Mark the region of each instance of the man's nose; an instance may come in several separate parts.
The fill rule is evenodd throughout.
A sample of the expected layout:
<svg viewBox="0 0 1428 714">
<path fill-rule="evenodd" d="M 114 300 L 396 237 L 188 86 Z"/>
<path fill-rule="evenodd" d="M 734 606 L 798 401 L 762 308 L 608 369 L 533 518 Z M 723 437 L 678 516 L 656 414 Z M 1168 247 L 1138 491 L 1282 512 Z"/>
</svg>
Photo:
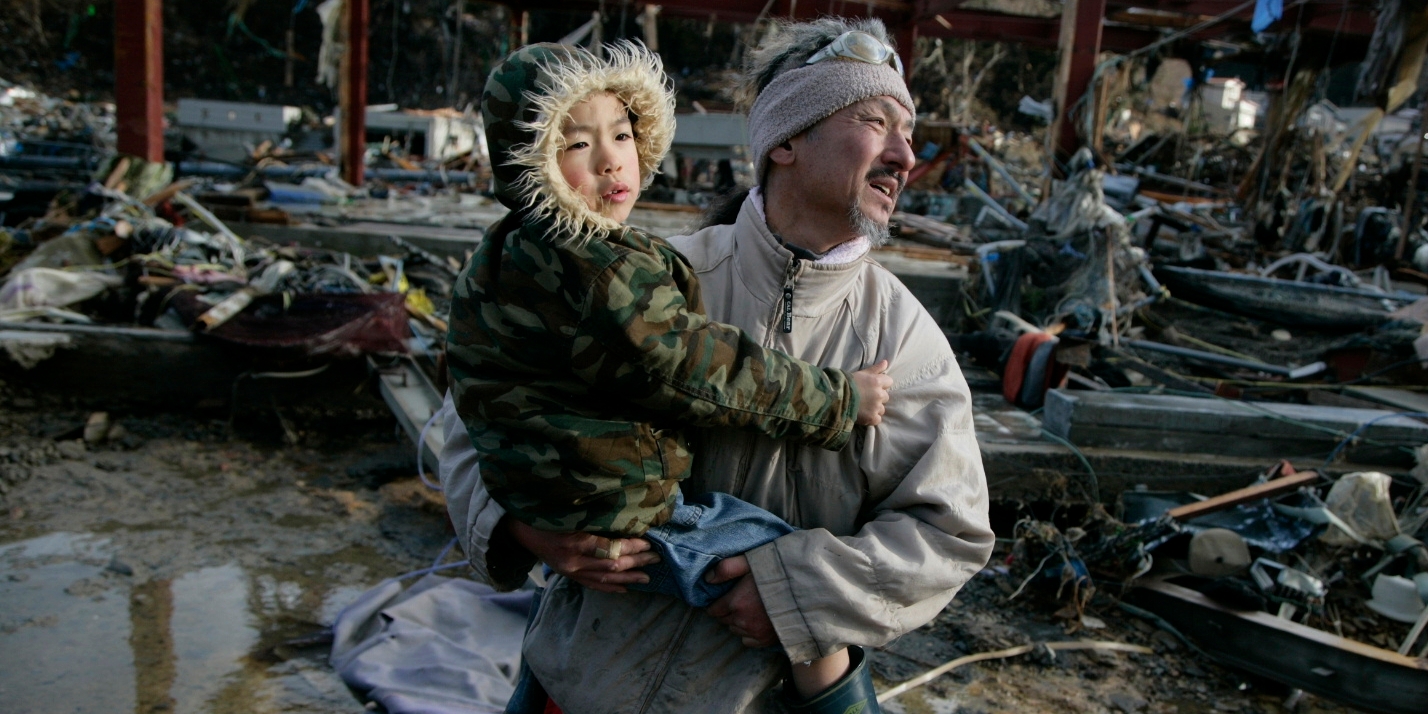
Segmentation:
<svg viewBox="0 0 1428 714">
<path fill-rule="evenodd" d="M 888 138 L 888 145 L 884 151 L 883 160 L 891 167 L 898 171 L 907 172 L 911 170 L 915 164 L 916 158 L 906 137 L 896 134 L 890 134 Z"/>
</svg>

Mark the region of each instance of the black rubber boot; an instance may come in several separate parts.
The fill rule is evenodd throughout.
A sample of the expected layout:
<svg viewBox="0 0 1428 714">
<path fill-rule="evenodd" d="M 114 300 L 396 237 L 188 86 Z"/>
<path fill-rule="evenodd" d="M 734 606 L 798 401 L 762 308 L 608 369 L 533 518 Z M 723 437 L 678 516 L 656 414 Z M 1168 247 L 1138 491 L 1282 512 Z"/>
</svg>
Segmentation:
<svg viewBox="0 0 1428 714">
<path fill-rule="evenodd" d="M 850 671 L 831 687 L 808 701 L 800 702 L 793 701 L 794 694 L 791 682 L 786 685 L 788 692 L 793 695 L 786 700 L 786 707 L 790 714 L 881 714 L 873 684 L 865 649 L 851 645 L 848 649 L 850 661 Z"/>
</svg>

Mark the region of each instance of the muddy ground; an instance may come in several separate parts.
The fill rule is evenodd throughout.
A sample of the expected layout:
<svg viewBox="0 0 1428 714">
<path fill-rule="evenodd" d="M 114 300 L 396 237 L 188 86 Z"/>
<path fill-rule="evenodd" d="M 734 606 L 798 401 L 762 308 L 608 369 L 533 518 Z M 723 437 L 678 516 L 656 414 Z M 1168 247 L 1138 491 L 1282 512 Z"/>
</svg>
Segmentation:
<svg viewBox="0 0 1428 714">
<path fill-rule="evenodd" d="M 84 442 L 85 411 L 42 407 L 30 399 L 5 398 L 0 413 L 0 637 L 0 699 L 8 712 L 357 713 L 365 708 L 327 666 L 323 630 L 359 593 L 385 579 L 430 565 L 451 536 L 440 498 L 414 478 L 414 456 L 390 417 L 376 409 L 360 418 L 314 418 L 293 423 L 299 442 L 290 446 L 270 420 L 249 418 L 230 428 L 225 414 L 116 415 L 104 441 Z M 1090 609 L 1106 626 L 1068 636 L 1048 605 L 1030 596 L 1008 601 L 1011 577 L 985 570 L 935 622 L 875 654 L 880 689 L 959 656 L 1031 642 L 1081 638 L 1147 645 L 1155 655 L 1086 652 L 1031 655 L 965 666 L 885 706 L 889 712 L 1154 712 L 1282 712 L 1287 688 L 1221 668 L 1157 629 L 1098 600 Z M 1349 710 L 1308 695 L 1298 705 L 1299 712 L 1345 712 Z"/>
</svg>

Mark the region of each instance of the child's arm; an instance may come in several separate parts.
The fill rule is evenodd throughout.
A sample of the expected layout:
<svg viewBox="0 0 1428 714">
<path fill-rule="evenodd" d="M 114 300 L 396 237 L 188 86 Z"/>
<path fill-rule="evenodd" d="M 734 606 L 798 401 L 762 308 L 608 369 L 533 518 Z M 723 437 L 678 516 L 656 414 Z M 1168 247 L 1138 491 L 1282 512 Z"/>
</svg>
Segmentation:
<svg viewBox="0 0 1428 714">
<path fill-rule="evenodd" d="M 875 374 L 856 380 L 842 370 L 821 368 L 760 345 L 736 327 L 711 321 L 690 306 L 666 266 L 653 256 L 638 252 L 627 255 L 599 275 L 590 290 L 588 304 L 574 339 L 571 362 L 577 375 L 623 400 L 692 425 L 754 428 L 774 438 L 791 438 L 828 449 L 840 449 L 846 442 L 856 421 L 870 423 L 881 411 L 890 378 Z M 867 388 L 867 420 L 859 421 L 859 385 Z M 698 288 L 691 272 L 687 290 L 696 295 Z"/>
</svg>

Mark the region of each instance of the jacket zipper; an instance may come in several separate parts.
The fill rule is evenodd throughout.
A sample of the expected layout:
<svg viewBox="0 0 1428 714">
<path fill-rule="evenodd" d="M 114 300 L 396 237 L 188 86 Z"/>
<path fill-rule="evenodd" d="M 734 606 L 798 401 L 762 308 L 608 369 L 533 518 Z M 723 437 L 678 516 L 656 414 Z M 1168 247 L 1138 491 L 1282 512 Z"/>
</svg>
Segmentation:
<svg viewBox="0 0 1428 714">
<path fill-rule="evenodd" d="M 771 321 L 766 331 L 763 346 L 770 349 L 777 349 L 775 331 L 780 331 L 787 334 L 792 332 L 792 305 L 795 285 L 797 278 L 801 272 L 798 258 L 791 257 L 783 272 L 782 299 L 780 304 L 775 306 Z M 742 474 L 738 482 L 734 484 L 734 493 L 742 492 L 747 477 L 752 449 L 747 442 L 739 457 L 737 473 Z"/>
<path fill-rule="evenodd" d="M 785 270 L 782 292 L 782 312 L 780 322 L 782 332 L 788 334 L 792 332 L 793 322 L 793 301 L 795 284 L 799 273 L 799 259 L 791 258 L 789 264 Z"/>
</svg>

